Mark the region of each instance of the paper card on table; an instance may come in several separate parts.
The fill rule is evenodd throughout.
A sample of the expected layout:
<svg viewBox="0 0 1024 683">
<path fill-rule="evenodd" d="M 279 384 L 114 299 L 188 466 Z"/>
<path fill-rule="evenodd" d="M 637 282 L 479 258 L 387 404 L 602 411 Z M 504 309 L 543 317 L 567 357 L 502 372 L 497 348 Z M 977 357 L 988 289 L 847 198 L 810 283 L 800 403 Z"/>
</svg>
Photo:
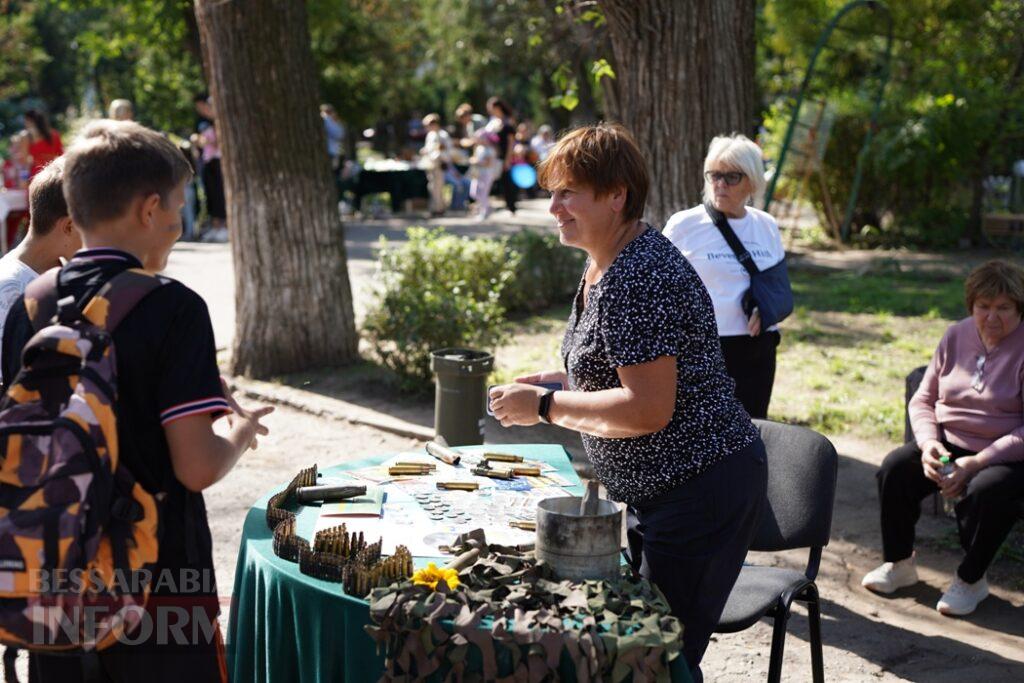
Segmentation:
<svg viewBox="0 0 1024 683">
<path fill-rule="evenodd" d="M 570 487 L 575 485 L 556 472 L 546 472 L 538 477 L 526 477 L 533 488 L 558 487 Z"/>
<path fill-rule="evenodd" d="M 337 502 L 323 503 L 320 512 L 320 516 L 363 516 L 380 517 L 384 499 L 384 492 L 381 487 L 367 487 L 366 495 Z"/>
</svg>

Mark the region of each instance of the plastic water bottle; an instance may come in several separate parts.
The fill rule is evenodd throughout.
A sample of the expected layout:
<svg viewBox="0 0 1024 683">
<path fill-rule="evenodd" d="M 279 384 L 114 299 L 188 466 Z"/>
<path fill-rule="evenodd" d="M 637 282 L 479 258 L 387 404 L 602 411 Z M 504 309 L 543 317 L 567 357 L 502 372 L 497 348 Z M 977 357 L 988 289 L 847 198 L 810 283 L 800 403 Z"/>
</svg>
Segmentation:
<svg viewBox="0 0 1024 683">
<path fill-rule="evenodd" d="M 939 472 L 944 480 L 953 474 L 955 467 L 949 456 L 944 455 L 939 458 L 942 465 Z M 943 505 L 944 511 L 947 516 L 955 516 L 955 505 L 963 497 L 958 495 L 955 499 L 943 496 Z"/>
</svg>

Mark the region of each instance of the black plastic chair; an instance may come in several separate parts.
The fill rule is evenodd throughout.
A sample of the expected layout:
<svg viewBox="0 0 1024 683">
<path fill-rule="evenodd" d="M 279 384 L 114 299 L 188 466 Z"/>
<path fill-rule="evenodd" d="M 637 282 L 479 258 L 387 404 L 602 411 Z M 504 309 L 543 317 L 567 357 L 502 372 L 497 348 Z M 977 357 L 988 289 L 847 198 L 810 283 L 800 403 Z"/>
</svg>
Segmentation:
<svg viewBox="0 0 1024 683">
<path fill-rule="evenodd" d="M 773 632 L 768 677 L 770 683 L 780 682 L 785 639 L 791 606 L 794 601 L 805 602 L 808 609 L 813 681 L 824 682 L 819 596 L 815 582 L 823 547 L 829 543 L 839 459 L 833 446 L 823 435 L 802 427 L 754 419 L 766 446 L 768 466 L 768 485 L 766 505 L 762 513 L 759 528 L 750 548 L 755 551 L 779 551 L 809 547 L 809 558 L 804 572 L 784 568 L 744 565 L 733 588 L 716 629 L 717 633 L 733 633 L 747 629 L 763 617 L 773 619 Z"/>
</svg>

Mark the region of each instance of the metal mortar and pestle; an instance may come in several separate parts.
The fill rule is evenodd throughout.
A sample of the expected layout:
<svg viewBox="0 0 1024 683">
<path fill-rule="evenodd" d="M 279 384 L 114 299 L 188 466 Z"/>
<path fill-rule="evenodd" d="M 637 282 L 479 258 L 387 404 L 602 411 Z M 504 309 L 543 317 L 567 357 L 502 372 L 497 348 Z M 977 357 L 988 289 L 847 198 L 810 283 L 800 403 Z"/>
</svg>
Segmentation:
<svg viewBox="0 0 1024 683">
<path fill-rule="evenodd" d="M 536 557 L 548 563 L 559 578 L 575 581 L 593 579 L 616 579 L 620 574 L 620 564 L 622 512 L 613 502 L 599 498 L 599 485 L 597 481 L 590 481 L 583 497 L 560 497 L 541 500 L 537 508 Z"/>
</svg>

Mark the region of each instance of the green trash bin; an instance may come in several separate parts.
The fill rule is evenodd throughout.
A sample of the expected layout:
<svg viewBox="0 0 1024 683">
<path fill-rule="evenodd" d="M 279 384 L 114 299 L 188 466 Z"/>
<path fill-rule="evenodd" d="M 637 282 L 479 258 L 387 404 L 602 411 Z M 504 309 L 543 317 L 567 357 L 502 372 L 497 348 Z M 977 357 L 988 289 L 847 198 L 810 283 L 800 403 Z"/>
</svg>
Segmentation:
<svg viewBox="0 0 1024 683">
<path fill-rule="evenodd" d="M 486 405 L 486 380 L 493 368 L 494 356 L 487 352 L 458 348 L 446 348 L 431 352 L 431 369 L 435 376 L 435 432 L 452 446 L 477 445 L 484 443 L 484 432 Z"/>
</svg>

